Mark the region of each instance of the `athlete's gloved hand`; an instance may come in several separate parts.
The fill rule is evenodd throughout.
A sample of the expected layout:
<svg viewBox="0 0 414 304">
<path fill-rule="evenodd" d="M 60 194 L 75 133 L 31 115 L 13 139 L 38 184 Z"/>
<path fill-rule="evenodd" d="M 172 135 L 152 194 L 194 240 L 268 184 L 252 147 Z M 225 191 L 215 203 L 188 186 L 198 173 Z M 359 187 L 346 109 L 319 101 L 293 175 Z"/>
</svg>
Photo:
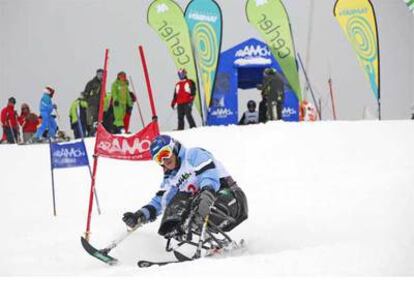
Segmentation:
<svg viewBox="0 0 414 304">
<path fill-rule="evenodd" d="M 203 188 L 199 193 L 197 197 L 198 202 L 199 204 L 198 211 L 201 216 L 204 217 L 208 215 L 210 211 L 210 207 L 214 202 L 216 199 L 215 190 L 209 187 L 203 187 Z"/>
<path fill-rule="evenodd" d="M 113 103 L 115 107 L 118 107 L 120 105 L 119 101 L 115 100 L 117 101 L 113 101 L 115 102 Z"/>
<path fill-rule="evenodd" d="M 128 227 L 133 228 L 138 225 L 141 225 L 146 223 L 147 221 L 145 216 L 143 212 L 139 210 L 138 211 L 134 213 L 132 212 L 125 212 L 122 219 Z"/>
</svg>

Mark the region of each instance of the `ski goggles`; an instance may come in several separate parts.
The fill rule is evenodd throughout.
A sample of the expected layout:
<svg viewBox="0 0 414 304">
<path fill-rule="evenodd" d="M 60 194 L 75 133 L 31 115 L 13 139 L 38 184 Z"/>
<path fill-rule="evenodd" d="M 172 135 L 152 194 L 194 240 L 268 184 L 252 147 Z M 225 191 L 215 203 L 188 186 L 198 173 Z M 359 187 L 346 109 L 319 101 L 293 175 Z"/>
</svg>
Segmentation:
<svg viewBox="0 0 414 304">
<path fill-rule="evenodd" d="M 173 154 L 173 150 L 172 147 L 168 146 L 166 146 L 162 148 L 153 156 L 153 160 L 157 162 L 160 165 L 164 165 L 164 160 L 167 159 L 171 158 Z"/>
</svg>

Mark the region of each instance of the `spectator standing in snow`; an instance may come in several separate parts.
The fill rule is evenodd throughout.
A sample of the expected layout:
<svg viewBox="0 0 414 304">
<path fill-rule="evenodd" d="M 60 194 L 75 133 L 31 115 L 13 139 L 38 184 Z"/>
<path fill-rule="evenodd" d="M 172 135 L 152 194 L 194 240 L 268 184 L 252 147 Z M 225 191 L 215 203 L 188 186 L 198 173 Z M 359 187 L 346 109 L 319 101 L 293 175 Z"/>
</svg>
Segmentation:
<svg viewBox="0 0 414 304">
<path fill-rule="evenodd" d="M 132 102 L 130 93 L 129 88 L 129 83 L 125 72 L 121 71 L 118 74 L 116 79 L 112 85 L 111 90 L 112 102 L 114 118 L 113 127 L 113 133 L 116 134 L 125 133 L 124 119 L 128 108 L 132 109 Z"/>
<path fill-rule="evenodd" d="M 84 95 L 88 104 L 87 113 L 87 126 L 88 136 L 94 136 L 96 131 L 96 126 L 98 119 L 99 107 L 103 75 L 103 69 L 98 69 L 96 72 L 96 76 L 87 83 L 84 91 Z"/>
<path fill-rule="evenodd" d="M 262 94 L 266 99 L 268 103 L 268 120 L 281 120 L 285 96 L 284 89 L 284 82 L 282 76 L 273 68 L 266 68 L 263 73 Z"/>
<path fill-rule="evenodd" d="M 30 141 L 36 142 L 40 142 L 43 135 L 47 129 L 47 137 L 54 139 L 57 131 L 57 126 L 54 115 L 52 115 L 53 109 L 57 109 L 57 105 L 53 103 L 52 99 L 54 95 L 55 91 L 52 87 L 48 86 L 44 89 L 44 95 L 41 97 L 39 109 L 42 120 L 40 127 L 37 130 L 34 136 Z"/>
<path fill-rule="evenodd" d="M 196 94 L 196 88 L 195 84 L 193 80 L 187 78 L 187 71 L 184 69 L 178 69 L 178 76 L 180 80 L 176 84 L 174 94 L 171 104 L 171 108 L 174 110 L 177 105 L 178 125 L 177 130 L 184 130 L 185 124 L 184 117 L 186 117 L 190 127 L 191 128 L 197 127 L 196 126 L 194 119 L 192 115 L 192 107 L 194 98 Z"/>
<path fill-rule="evenodd" d="M 87 127 L 87 114 L 88 104 L 86 100 L 83 92 L 81 92 L 80 96 L 72 102 L 69 113 L 70 124 L 74 134 L 74 138 L 77 139 L 85 136 Z"/>
<path fill-rule="evenodd" d="M 1 122 L 3 130 L 3 133 L 8 143 L 17 143 L 19 139 L 19 130 L 17 117 L 17 113 L 15 110 L 16 99 L 14 97 L 10 97 L 7 104 L 1 111 Z"/>
<path fill-rule="evenodd" d="M 20 114 L 18 118 L 19 123 L 22 128 L 23 138 L 23 142 L 26 143 L 30 140 L 36 132 L 40 121 L 39 122 L 39 117 L 34 113 L 32 113 L 30 108 L 28 104 L 24 102 L 21 106 L 21 110 Z"/>
<path fill-rule="evenodd" d="M 164 211 L 159 233 L 164 236 L 171 235 L 171 233 L 182 233 L 181 226 L 185 221 L 188 214 L 188 207 L 197 202 L 197 211 L 203 219 L 208 215 L 208 220 L 225 231 L 229 231 L 236 227 L 248 217 L 247 199 L 244 193 L 219 161 L 207 150 L 200 148 L 186 148 L 178 141 L 167 135 L 160 135 L 153 140 L 150 146 L 152 158 L 163 169 L 164 175 L 160 189 L 149 203 L 135 212 L 128 212 L 123 215 L 123 220 L 127 226 L 132 228 L 139 225 L 153 221 Z M 194 197 L 198 198 L 193 202 Z"/>
<path fill-rule="evenodd" d="M 244 112 L 238 124 L 240 125 L 257 124 L 259 121 L 259 114 L 256 110 L 256 102 L 253 100 L 249 100 L 247 104 L 247 106 L 248 110 Z"/>
</svg>

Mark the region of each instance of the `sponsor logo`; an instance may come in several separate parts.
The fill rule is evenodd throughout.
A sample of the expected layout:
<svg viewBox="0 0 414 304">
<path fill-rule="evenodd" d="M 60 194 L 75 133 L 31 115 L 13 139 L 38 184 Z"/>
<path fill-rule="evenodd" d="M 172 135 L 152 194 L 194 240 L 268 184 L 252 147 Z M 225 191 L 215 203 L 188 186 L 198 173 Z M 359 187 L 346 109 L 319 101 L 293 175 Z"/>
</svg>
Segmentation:
<svg viewBox="0 0 414 304">
<path fill-rule="evenodd" d="M 189 19 L 201 21 L 207 21 L 205 22 L 215 23 L 217 20 L 218 19 L 217 16 L 207 15 L 192 12 L 192 13 L 189 14 Z"/>
<path fill-rule="evenodd" d="M 181 45 L 183 45 L 182 40 L 184 37 L 182 33 L 178 31 L 176 27 L 170 24 L 164 19 L 161 26 L 157 30 L 162 39 L 167 43 L 172 55 L 174 56 L 177 63 L 181 65 L 184 65 L 189 63 L 191 59 L 190 55 L 188 53 L 186 48 Z"/>
<path fill-rule="evenodd" d="M 296 115 L 297 113 L 297 111 L 293 108 L 289 107 L 285 107 L 282 112 L 282 116 L 286 117 Z"/>
<path fill-rule="evenodd" d="M 292 50 L 290 49 L 289 45 L 284 38 L 282 34 L 282 31 L 286 32 L 287 31 L 285 27 L 281 25 L 276 24 L 275 21 L 264 13 L 262 13 L 262 19 L 257 21 L 257 25 L 260 29 L 262 33 L 266 38 L 266 41 L 268 41 L 268 44 L 274 53 L 280 59 L 284 59 L 288 57 L 292 54 Z"/>
<path fill-rule="evenodd" d="M 179 188 L 192 176 L 192 174 L 188 172 L 186 172 L 182 174 L 179 178 L 176 184 L 176 187 Z"/>
<path fill-rule="evenodd" d="M 367 8 L 348 8 L 346 9 L 342 9 L 339 13 L 340 16 L 348 16 L 361 15 L 369 13 Z"/>
<path fill-rule="evenodd" d="M 156 9 L 157 13 L 164 13 L 168 11 L 169 9 L 169 7 L 167 5 L 163 3 L 164 4 L 161 4 L 157 5 Z"/>
<path fill-rule="evenodd" d="M 234 115 L 234 112 L 227 108 L 220 108 L 213 110 L 211 113 L 212 116 L 216 116 L 218 118 L 226 118 L 226 117 Z"/>
<path fill-rule="evenodd" d="M 256 5 L 257 7 L 265 5 L 268 3 L 268 0 L 256 0 Z"/>
<path fill-rule="evenodd" d="M 247 46 L 246 46 L 242 49 L 238 50 L 235 55 L 237 57 L 267 57 L 271 56 L 271 53 L 267 46 L 255 45 L 249 45 Z"/>
<path fill-rule="evenodd" d="M 149 151 L 150 147 L 151 141 L 146 139 L 141 140 L 138 138 L 134 139 L 134 140 L 130 146 L 129 142 L 125 139 L 121 138 L 115 138 L 110 141 L 106 141 L 104 140 L 98 143 L 98 148 L 110 154 L 115 153 L 126 155 L 128 154 L 131 155 L 141 154 L 145 152 Z"/>
<path fill-rule="evenodd" d="M 71 147 L 73 148 L 63 148 L 58 150 L 53 153 L 53 157 L 60 158 L 78 158 L 86 156 L 86 152 L 79 148 L 75 148 Z"/>
</svg>

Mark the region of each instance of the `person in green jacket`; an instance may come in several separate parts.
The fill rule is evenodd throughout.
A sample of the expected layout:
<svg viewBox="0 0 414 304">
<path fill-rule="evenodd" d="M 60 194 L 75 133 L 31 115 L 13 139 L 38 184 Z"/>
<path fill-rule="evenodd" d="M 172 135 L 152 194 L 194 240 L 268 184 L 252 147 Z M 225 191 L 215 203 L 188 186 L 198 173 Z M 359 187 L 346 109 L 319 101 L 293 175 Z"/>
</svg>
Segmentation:
<svg viewBox="0 0 414 304">
<path fill-rule="evenodd" d="M 113 127 L 113 133 L 115 134 L 124 133 L 124 119 L 127 109 L 128 108 L 132 107 L 132 102 L 129 91 L 129 84 L 125 72 L 122 71 L 118 73 L 117 78 L 112 85 L 111 93 L 112 97 L 112 102 L 114 118 Z"/>
<path fill-rule="evenodd" d="M 85 136 L 87 127 L 87 115 L 88 103 L 83 92 L 81 92 L 79 97 L 75 100 L 72 103 L 69 111 L 69 115 L 71 127 L 73 131 L 75 139 L 81 138 L 81 137 Z"/>
</svg>

